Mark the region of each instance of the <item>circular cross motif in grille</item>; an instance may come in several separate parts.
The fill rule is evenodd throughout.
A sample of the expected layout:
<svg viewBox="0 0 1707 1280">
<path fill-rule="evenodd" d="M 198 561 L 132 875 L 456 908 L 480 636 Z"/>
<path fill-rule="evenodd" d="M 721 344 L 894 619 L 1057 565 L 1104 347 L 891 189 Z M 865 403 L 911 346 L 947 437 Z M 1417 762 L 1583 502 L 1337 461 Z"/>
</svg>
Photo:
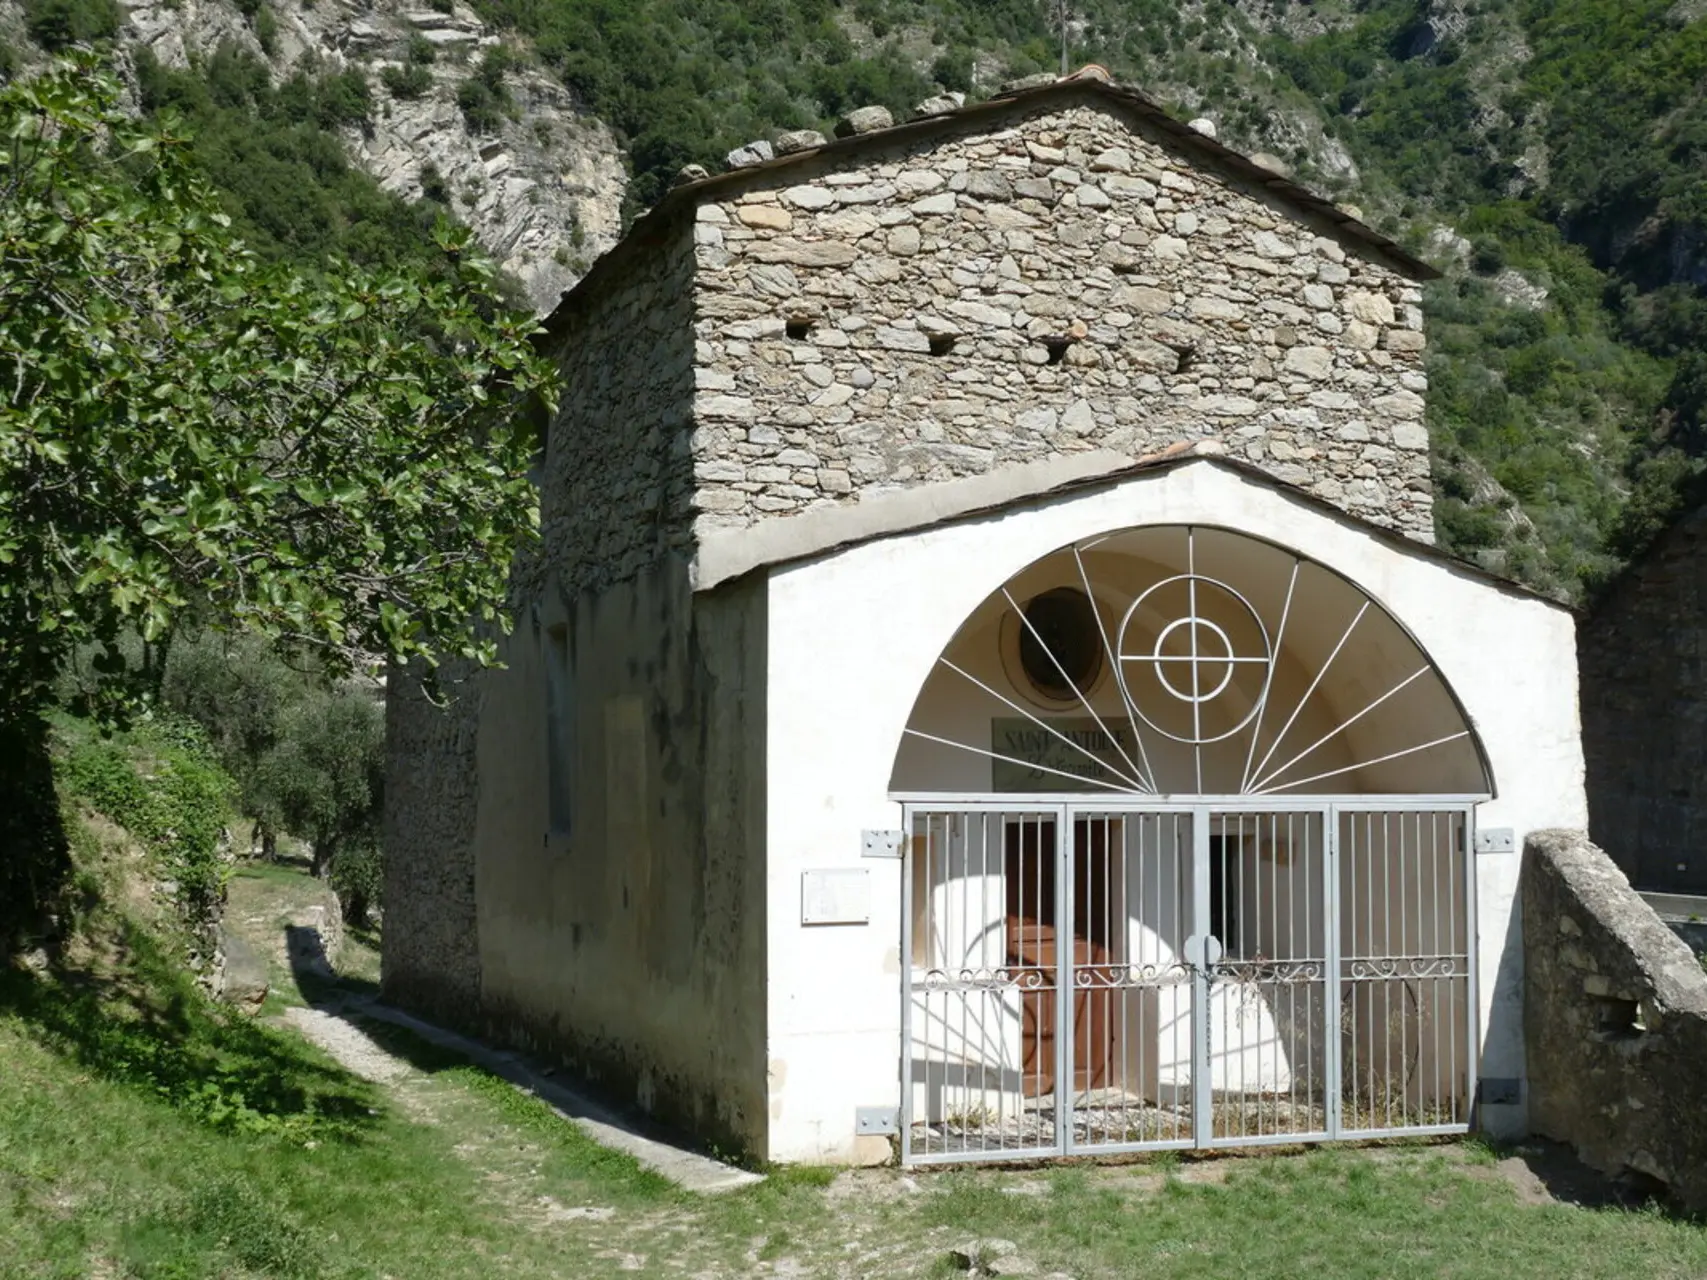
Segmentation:
<svg viewBox="0 0 1707 1280">
<path fill-rule="evenodd" d="M 1135 600 L 1122 619 L 1116 641 L 1117 669 L 1133 710 L 1155 731 L 1183 744 L 1202 745 L 1223 740 L 1241 731 L 1259 711 L 1263 699 L 1254 697 L 1247 713 L 1223 732 L 1207 735 L 1202 724 L 1202 707 L 1225 694 L 1241 665 L 1268 667 L 1272 660 L 1272 648 L 1265 624 L 1245 597 L 1220 581 L 1195 574 L 1181 574 L 1153 585 Z M 1179 735 L 1157 723 L 1132 693 L 1126 674 L 1132 665 L 1149 666 L 1162 690 L 1192 709 L 1192 732 Z M 1187 597 L 1187 611 L 1160 629 L 1147 651 L 1134 651 L 1128 640 L 1135 620 L 1156 592 L 1184 585 Z M 1241 648 L 1229 633 L 1255 630 L 1257 649 Z M 1183 652 L 1168 652 L 1170 640 L 1178 635 Z"/>
</svg>

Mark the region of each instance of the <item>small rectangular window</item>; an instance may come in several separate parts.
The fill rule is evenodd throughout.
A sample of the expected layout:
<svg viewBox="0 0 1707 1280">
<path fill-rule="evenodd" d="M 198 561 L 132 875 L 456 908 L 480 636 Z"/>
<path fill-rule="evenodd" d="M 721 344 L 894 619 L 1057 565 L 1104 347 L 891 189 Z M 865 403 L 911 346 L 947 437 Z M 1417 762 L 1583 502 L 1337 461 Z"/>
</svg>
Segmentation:
<svg viewBox="0 0 1707 1280">
<path fill-rule="evenodd" d="M 568 630 L 566 625 L 558 624 L 548 629 L 546 651 L 547 701 L 547 748 L 549 828 L 554 835 L 570 833 L 574 763 L 574 711 Z"/>
</svg>

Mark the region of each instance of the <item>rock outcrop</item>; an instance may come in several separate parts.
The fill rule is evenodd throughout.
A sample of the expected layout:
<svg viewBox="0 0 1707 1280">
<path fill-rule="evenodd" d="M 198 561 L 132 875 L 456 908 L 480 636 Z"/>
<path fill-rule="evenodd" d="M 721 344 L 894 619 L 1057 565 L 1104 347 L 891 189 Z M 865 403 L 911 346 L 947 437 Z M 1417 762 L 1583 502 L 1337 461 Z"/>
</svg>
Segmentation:
<svg viewBox="0 0 1707 1280">
<path fill-rule="evenodd" d="M 545 72 L 525 64 L 525 53 L 502 77 L 510 105 L 491 128 L 473 126 L 457 102 L 458 88 L 473 75 L 484 52 L 502 41 L 466 4 L 435 8 L 423 0 L 318 0 L 313 4 L 271 4 L 265 48 L 253 21 L 229 0 L 143 0 L 128 8 L 120 46 L 148 49 L 166 67 L 184 67 L 228 44 L 265 59 L 277 79 L 307 67 L 321 73 L 360 68 L 367 72 L 376 107 L 367 126 L 343 131 L 350 158 L 389 191 L 413 200 L 430 184 L 507 272 L 519 280 L 536 310 L 544 315 L 620 235 L 622 203 L 629 179 L 622 152 L 608 127 L 580 111 L 566 90 Z M 430 79 L 421 92 L 399 97 L 385 85 L 383 72 L 406 65 L 411 44 L 432 48 L 432 62 L 419 63 Z"/>
</svg>

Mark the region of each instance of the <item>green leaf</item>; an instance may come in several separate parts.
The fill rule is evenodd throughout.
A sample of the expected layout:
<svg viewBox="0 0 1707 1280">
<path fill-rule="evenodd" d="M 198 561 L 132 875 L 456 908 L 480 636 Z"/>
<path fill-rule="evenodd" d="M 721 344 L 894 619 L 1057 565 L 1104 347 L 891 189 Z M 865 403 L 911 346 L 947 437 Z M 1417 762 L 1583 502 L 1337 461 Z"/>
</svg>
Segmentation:
<svg viewBox="0 0 1707 1280">
<path fill-rule="evenodd" d="M 132 628 L 159 639 L 185 611 L 210 624 L 292 634 L 334 667 L 356 651 L 402 657 L 475 651 L 474 621 L 502 609 L 509 565 L 534 536 L 528 446 L 507 421 L 511 395 L 550 394 L 551 371 L 517 335 L 534 326 L 530 318 L 510 315 L 475 270 L 449 289 L 426 262 L 380 272 L 338 261 L 305 269 L 260 258 L 242 243 L 182 137 L 152 136 L 124 114 L 119 81 L 94 59 L 81 56 L 0 88 L 0 132 L 20 142 L 0 155 L 0 315 L 0 368 L 24 371 L 21 391 L 0 402 L 0 626 L 0 707 L 41 705 L 74 643 Z M 407 594 L 375 593 L 374 581 L 410 565 Z M 476 255 L 465 228 L 443 233 L 466 261 Z M 487 410 L 476 404 L 488 381 L 507 387 Z M 25 507 L 21 495 L 40 494 L 46 475 L 52 500 Z M 461 558 L 470 538 L 478 538 L 484 558 Z"/>
</svg>

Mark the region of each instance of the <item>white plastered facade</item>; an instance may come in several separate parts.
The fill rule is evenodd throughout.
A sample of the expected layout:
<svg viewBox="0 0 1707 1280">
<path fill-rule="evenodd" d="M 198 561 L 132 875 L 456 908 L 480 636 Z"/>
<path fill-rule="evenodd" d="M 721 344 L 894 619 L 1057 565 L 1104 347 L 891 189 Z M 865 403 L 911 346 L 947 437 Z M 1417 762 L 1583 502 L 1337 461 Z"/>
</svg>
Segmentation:
<svg viewBox="0 0 1707 1280">
<path fill-rule="evenodd" d="M 778 1160 L 849 1161 L 887 1157 L 887 1140 L 856 1136 L 855 1107 L 896 1105 L 900 1092 L 902 986 L 900 861 L 862 858 L 861 832 L 901 826 L 901 804 L 890 796 L 891 768 L 920 689 L 963 622 L 993 590 L 1037 559 L 1077 540 L 1137 525 L 1198 525 L 1232 529 L 1292 550 L 1347 578 L 1407 628 L 1459 700 L 1485 752 L 1496 794 L 1476 810 L 1477 829 L 1511 829 L 1518 849 L 1527 831 L 1586 823 L 1573 619 L 1568 611 L 1458 568 L 1244 473 L 1209 460 L 1196 460 L 1079 490 L 1011 504 L 1000 511 L 877 539 L 768 571 L 766 750 L 768 1156 Z M 1516 852 L 1488 852 L 1475 858 L 1482 1077 L 1522 1078 L 1521 942 L 1513 909 L 1519 871 Z M 802 924 L 802 875 L 839 868 L 866 872 L 870 888 L 869 924 Z M 1483 1107 L 1477 1123 L 1495 1133 L 1521 1134 L 1526 1121 L 1520 1104 Z"/>
</svg>

